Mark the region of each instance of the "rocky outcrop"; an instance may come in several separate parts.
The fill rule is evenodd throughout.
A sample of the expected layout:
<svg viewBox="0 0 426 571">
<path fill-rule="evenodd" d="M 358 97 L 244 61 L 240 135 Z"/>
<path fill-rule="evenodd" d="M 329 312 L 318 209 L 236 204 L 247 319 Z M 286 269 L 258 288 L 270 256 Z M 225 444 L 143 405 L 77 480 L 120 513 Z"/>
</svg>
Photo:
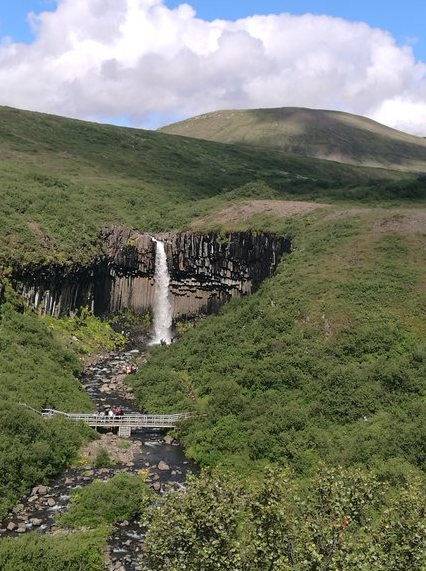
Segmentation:
<svg viewBox="0 0 426 571">
<path fill-rule="evenodd" d="M 153 305 L 155 260 L 155 246 L 151 235 L 119 227 L 111 227 L 103 230 L 100 235 L 105 253 L 87 266 L 76 265 L 67 268 L 56 265 L 39 268 L 14 269 L 13 284 L 28 304 L 32 305 L 41 313 L 57 316 L 72 313 L 83 307 L 87 307 L 97 315 L 128 309 L 142 313 L 150 311 Z M 291 250 L 291 244 L 288 238 L 265 233 L 238 232 L 223 236 L 219 234 L 166 233 L 155 236 L 164 242 L 170 275 L 170 296 L 174 316 L 189 316 L 216 311 L 222 304 L 234 296 L 251 294 L 258 287 L 262 280 L 272 275 L 281 256 Z"/>
</svg>

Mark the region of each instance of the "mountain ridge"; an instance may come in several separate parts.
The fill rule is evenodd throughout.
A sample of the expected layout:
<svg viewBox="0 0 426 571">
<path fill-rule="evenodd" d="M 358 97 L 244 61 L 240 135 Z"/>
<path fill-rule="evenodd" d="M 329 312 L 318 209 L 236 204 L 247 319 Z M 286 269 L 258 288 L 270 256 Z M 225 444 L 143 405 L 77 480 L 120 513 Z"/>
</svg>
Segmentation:
<svg viewBox="0 0 426 571">
<path fill-rule="evenodd" d="M 418 172 L 426 172 L 426 139 L 396 130 L 364 117 L 344 112 L 331 110 L 319 110 L 300 107 L 285 107 L 281 108 L 213 111 L 162 127 L 157 131 L 165 133 L 219 142 L 274 149 L 295 155 L 321 159 L 359 166 L 377 167 Z"/>
</svg>

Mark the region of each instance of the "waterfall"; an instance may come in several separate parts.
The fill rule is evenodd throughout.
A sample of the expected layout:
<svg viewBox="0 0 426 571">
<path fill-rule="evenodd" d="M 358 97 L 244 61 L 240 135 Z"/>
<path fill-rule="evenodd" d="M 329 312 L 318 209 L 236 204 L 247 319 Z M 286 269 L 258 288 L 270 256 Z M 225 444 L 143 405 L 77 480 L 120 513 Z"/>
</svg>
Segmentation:
<svg viewBox="0 0 426 571">
<path fill-rule="evenodd" d="M 163 242 L 152 237 L 156 245 L 154 297 L 153 312 L 153 331 L 152 344 L 158 344 L 163 340 L 167 343 L 171 343 L 171 336 L 172 314 L 171 306 L 169 298 L 169 290 L 170 276 L 168 271 L 167 260 Z"/>
</svg>

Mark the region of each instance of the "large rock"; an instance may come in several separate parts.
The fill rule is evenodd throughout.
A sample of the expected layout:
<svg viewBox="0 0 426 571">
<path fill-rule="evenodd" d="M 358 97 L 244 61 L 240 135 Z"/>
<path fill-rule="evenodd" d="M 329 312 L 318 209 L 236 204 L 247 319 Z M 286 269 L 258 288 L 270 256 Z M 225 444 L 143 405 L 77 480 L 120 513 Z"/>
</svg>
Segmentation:
<svg viewBox="0 0 426 571">
<path fill-rule="evenodd" d="M 39 486 L 34 487 L 31 492 L 31 496 L 42 495 L 46 494 L 48 490 L 48 488 L 47 487 L 43 485 L 39 485 Z"/>
<path fill-rule="evenodd" d="M 166 471 L 170 470 L 170 468 L 168 464 L 163 461 L 160 461 L 157 467 L 159 471 Z"/>
<path fill-rule="evenodd" d="M 19 504 L 14 507 L 13 507 L 12 511 L 14 514 L 18 514 L 23 512 L 24 510 L 24 506 L 23 504 Z"/>
</svg>

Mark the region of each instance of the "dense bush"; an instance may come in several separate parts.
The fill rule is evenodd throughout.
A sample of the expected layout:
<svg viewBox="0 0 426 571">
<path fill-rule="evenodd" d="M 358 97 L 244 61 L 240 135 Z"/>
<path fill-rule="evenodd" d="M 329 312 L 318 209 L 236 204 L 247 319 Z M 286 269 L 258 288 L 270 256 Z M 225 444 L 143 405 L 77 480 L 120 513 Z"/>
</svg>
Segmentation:
<svg viewBox="0 0 426 571">
<path fill-rule="evenodd" d="M 105 571 L 105 552 L 108 529 L 99 529 L 95 531 L 75 533 L 67 536 L 55 536 L 45 535 L 35 532 L 18 539 L 4 539 L 0 544 L 0 570 L 5 571 L 33 571 L 37 570 L 48 571 Z"/>
<path fill-rule="evenodd" d="M 78 411 L 91 410 L 91 403 L 75 375 L 81 369 L 81 364 L 73 354 L 64 350 L 41 320 L 34 315 L 17 311 L 9 302 L 0 306 L 0 385 L 2 397 L 0 407 L 0 517 L 4 516 L 5 510 L 32 486 L 43 482 L 70 463 L 83 439 L 92 434 L 88 429 L 78 427 L 58 418 L 46 419 L 18 404 L 23 401 L 37 410 L 47 407 L 68 411 Z"/>
<path fill-rule="evenodd" d="M 141 476 L 133 476 L 122 472 L 106 482 L 99 480 L 95 480 L 85 488 L 74 493 L 72 497 L 69 510 L 59 518 L 59 524 L 64 527 L 83 527 L 87 526 L 94 527 L 105 524 L 112 524 L 131 519 L 145 514 L 151 494 L 149 489 Z"/>
<path fill-rule="evenodd" d="M 164 499 L 158 509 L 152 511 L 145 546 L 145 556 L 148 568 L 158 571 L 213 571 L 219 569 L 231 569 L 235 571 L 328 571 L 356 569 L 360 571 L 407 571 L 423 571 L 426 554 L 426 515 L 423 499 L 425 488 L 424 480 L 414 480 L 404 484 L 396 496 L 372 473 L 360 469 L 322 468 L 307 482 L 296 481 L 289 471 L 269 468 L 249 486 L 242 487 L 237 478 L 218 472 L 203 472 L 198 479 L 189 479 L 187 491 L 179 495 L 171 494 Z"/>
</svg>

